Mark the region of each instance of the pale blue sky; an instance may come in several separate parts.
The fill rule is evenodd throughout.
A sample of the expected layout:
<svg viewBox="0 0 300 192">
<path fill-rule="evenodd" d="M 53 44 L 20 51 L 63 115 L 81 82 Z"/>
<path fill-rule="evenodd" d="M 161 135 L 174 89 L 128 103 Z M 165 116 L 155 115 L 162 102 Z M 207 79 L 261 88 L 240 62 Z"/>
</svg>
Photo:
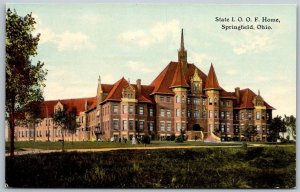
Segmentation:
<svg viewBox="0 0 300 192">
<path fill-rule="evenodd" d="M 273 114 L 286 115 L 296 114 L 296 6 L 288 5 L 242 5 L 238 6 L 226 5 L 173 4 L 169 5 L 103 4 L 11 4 L 7 6 L 16 10 L 20 16 L 30 12 L 37 18 L 37 32 L 41 32 L 41 40 L 39 45 L 38 54 L 34 61 L 39 60 L 44 61 L 48 72 L 45 91 L 45 99 L 59 99 L 95 96 L 98 76 L 101 75 L 102 83 L 113 83 L 123 76 L 133 82 L 140 77 L 143 84 L 149 84 L 171 60 L 176 61 L 180 40 L 180 30 L 184 27 L 185 41 L 185 46 L 188 52 L 188 62 L 193 63 L 207 75 L 211 61 L 213 62 L 220 85 L 228 91 L 232 91 L 238 86 L 242 89 L 249 88 L 256 92 L 259 88 L 262 96 L 270 105 L 277 109 Z M 271 23 L 273 30 L 223 31 L 220 23 L 215 22 L 215 17 L 233 17 L 260 17 L 279 18 L 281 23 Z"/>
</svg>

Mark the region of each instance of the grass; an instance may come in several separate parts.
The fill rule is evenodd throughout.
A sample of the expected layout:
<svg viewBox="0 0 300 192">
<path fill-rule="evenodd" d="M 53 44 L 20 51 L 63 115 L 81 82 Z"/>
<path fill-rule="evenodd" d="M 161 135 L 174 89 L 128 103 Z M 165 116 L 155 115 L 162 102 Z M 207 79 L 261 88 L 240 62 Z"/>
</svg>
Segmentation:
<svg viewBox="0 0 300 192">
<path fill-rule="evenodd" d="M 86 153 L 68 152 L 70 153 L 56 153 L 16 156 L 13 163 L 9 161 L 9 156 L 6 160 L 6 182 L 11 187 L 26 187 L 30 188 L 41 187 L 59 188 L 64 187 L 109 188 L 293 188 L 296 184 L 296 159 L 295 146 L 290 146 L 286 147 L 262 147 L 240 148 L 213 148 L 179 149 L 139 150 L 123 150 L 95 153 L 90 152 Z"/>
<path fill-rule="evenodd" d="M 87 141 L 85 142 L 72 142 L 65 142 L 65 149 L 90 149 L 111 148 L 127 148 L 140 146 L 144 146 L 143 144 L 133 145 L 129 142 L 125 143 L 113 142 L 91 142 Z M 151 146 L 155 147 L 160 146 L 231 146 L 240 145 L 242 144 L 238 142 L 234 143 L 207 143 L 196 141 L 189 141 L 182 143 L 176 143 L 173 141 L 152 141 L 151 144 L 147 144 L 147 146 Z M 40 142 L 26 141 L 24 142 L 15 142 L 15 150 L 17 151 L 24 150 L 24 148 L 40 149 L 47 150 L 58 150 L 62 148 L 62 143 L 60 142 Z M 10 147 L 9 142 L 6 142 L 6 152 L 9 152 Z"/>
</svg>

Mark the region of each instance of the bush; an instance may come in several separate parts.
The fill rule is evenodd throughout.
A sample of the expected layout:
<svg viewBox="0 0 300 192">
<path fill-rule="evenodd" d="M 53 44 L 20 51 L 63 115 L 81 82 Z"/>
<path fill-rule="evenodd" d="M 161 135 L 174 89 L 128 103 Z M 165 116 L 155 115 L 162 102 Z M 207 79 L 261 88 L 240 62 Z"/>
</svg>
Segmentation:
<svg viewBox="0 0 300 192">
<path fill-rule="evenodd" d="M 146 136 L 143 136 L 142 141 L 143 144 L 150 144 L 151 140 L 151 139 L 148 135 L 144 135 Z"/>
<path fill-rule="evenodd" d="M 184 137 L 182 136 L 178 136 L 177 138 L 176 136 L 175 142 L 178 143 L 183 143 L 184 141 Z"/>
<path fill-rule="evenodd" d="M 172 140 L 170 141 L 174 141 L 176 138 L 174 133 L 172 134 L 170 139 Z"/>
</svg>

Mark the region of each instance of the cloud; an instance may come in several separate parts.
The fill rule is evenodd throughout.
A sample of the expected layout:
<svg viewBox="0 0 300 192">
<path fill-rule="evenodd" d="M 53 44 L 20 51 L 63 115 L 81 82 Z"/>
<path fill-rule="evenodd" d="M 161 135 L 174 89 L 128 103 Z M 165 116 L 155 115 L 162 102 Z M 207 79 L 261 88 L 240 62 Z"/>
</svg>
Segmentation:
<svg viewBox="0 0 300 192">
<path fill-rule="evenodd" d="M 145 73 L 150 73 L 155 71 L 153 69 L 146 66 L 142 63 L 134 61 L 129 61 L 126 66 L 131 70 L 133 71 Z"/>
<path fill-rule="evenodd" d="M 221 39 L 225 42 L 229 43 L 232 47 L 235 54 L 240 55 L 250 53 L 254 53 L 261 52 L 267 50 L 271 48 L 273 44 L 272 37 L 268 34 L 266 34 L 262 32 L 250 32 L 246 31 L 248 32 L 241 32 L 237 35 L 236 36 L 232 36 L 232 38 L 225 37 L 221 37 Z"/>
<path fill-rule="evenodd" d="M 75 50 L 73 51 L 83 50 L 87 49 L 90 50 L 94 49 L 96 47 L 90 40 L 89 36 L 81 32 L 73 32 L 65 31 L 61 33 L 57 33 L 55 32 L 51 29 L 43 25 L 41 20 L 38 15 L 34 14 L 33 16 L 35 17 L 37 22 L 35 26 L 36 29 L 35 34 L 39 33 L 41 34 L 40 39 L 40 43 L 54 43 L 57 47 L 58 51 L 60 52 L 68 50 Z"/>
<path fill-rule="evenodd" d="M 173 20 L 169 22 L 158 22 L 152 26 L 149 30 L 143 30 L 129 31 L 121 33 L 118 38 L 121 42 L 126 43 L 130 43 L 135 44 L 141 47 L 147 47 L 152 44 L 157 43 L 164 41 L 167 37 L 171 36 L 175 38 L 178 34 L 179 25 L 179 21 L 177 20 Z"/>
<path fill-rule="evenodd" d="M 234 75 L 238 73 L 237 70 L 233 69 L 230 69 L 225 72 L 225 73 L 229 75 Z"/>
<path fill-rule="evenodd" d="M 192 52 L 190 57 L 190 61 L 197 64 L 201 65 L 210 64 L 211 62 L 211 57 L 209 55 L 202 53 L 198 53 Z"/>
</svg>

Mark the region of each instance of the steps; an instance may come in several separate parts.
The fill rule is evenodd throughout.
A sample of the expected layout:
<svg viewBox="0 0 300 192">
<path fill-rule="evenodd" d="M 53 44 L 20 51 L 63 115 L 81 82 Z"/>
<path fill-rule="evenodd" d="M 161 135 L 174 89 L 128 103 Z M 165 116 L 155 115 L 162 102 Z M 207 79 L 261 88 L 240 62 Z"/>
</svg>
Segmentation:
<svg viewBox="0 0 300 192">
<path fill-rule="evenodd" d="M 220 137 L 216 136 L 213 132 L 207 132 L 205 135 L 204 142 L 221 142 L 221 141 Z"/>
</svg>

